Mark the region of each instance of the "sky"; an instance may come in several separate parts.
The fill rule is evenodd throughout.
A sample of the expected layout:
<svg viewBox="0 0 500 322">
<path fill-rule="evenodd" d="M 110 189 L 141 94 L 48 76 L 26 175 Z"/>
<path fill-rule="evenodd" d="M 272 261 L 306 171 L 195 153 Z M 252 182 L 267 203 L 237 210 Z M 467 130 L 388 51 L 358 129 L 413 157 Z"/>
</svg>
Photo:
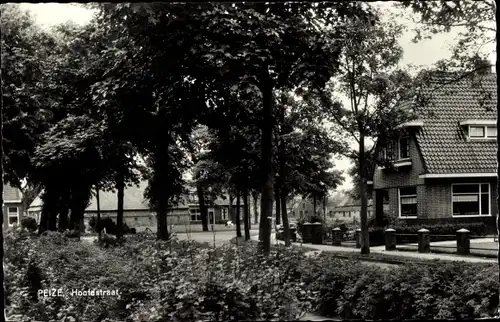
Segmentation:
<svg viewBox="0 0 500 322">
<path fill-rule="evenodd" d="M 404 51 L 404 54 L 401 62 L 402 66 L 410 64 L 420 66 L 429 66 L 441 59 L 450 57 L 451 53 L 450 48 L 456 42 L 455 40 L 458 35 L 459 30 L 451 31 L 450 33 L 434 35 L 432 39 L 423 41 L 416 44 L 411 41 L 413 36 L 412 28 L 415 26 L 408 17 L 396 19 L 399 23 L 405 24 L 408 28 L 399 41 Z M 21 7 L 32 12 L 35 17 L 37 22 L 44 27 L 48 27 L 69 21 L 72 21 L 78 24 L 86 24 L 92 17 L 92 12 L 85 8 L 76 4 L 50 3 L 22 3 Z M 387 17 L 396 12 L 391 7 L 391 2 L 379 2 L 378 4 Z M 351 166 L 351 162 L 344 158 L 336 159 L 336 168 L 342 170 L 346 170 Z M 349 178 L 338 190 L 349 189 L 353 185 Z M 492 61 L 496 60 L 496 56 L 492 54 L 491 59 Z"/>
</svg>

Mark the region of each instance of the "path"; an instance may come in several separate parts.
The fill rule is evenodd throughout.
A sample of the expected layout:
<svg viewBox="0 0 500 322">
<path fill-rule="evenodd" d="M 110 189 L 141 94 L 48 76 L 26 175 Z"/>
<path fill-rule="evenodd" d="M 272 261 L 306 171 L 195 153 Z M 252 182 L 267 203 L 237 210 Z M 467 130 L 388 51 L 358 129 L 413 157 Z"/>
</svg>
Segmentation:
<svg viewBox="0 0 500 322">
<path fill-rule="evenodd" d="M 381 254 L 394 257 L 395 258 L 401 257 L 408 258 L 414 258 L 420 260 L 433 260 L 437 259 L 447 261 L 461 261 L 475 263 L 497 263 L 497 259 L 475 257 L 471 256 L 463 256 L 451 254 L 418 253 L 417 252 L 399 251 L 386 251 L 384 246 L 375 246 L 370 248 L 370 252 L 373 254 Z M 313 248 L 318 251 L 322 251 L 340 253 L 354 253 L 359 254 L 360 250 L 355 248 L 329 245 L 320 245 L 296 243 L 291 244 L 295 246 L 304 246 L 308 248 Z M 271 243 L 274 244 L 278 243 L 284 245 L 284 241 L 276 240 L 274 231 L 271 235 Z M 486 240 L 491 241 L 491 238 L 474 240 L 474 243 L 484 242 Z M 253 236 L 251 239 L 258 240 L 258 236 Z M 445 243 L 457 243 L 453 241 L 449 241 Z"/>
<path fill-rule="evenodd" d="M 211 244 L 214 243 L 214 237 L 215 239 L 215 245 L 220 246 L 227 242 L 232 238 L 236 236 L 236 231 L 216 231 L 215 233 L 210 231 L 211 232 L 204 232 L 182 233 L 178 232 L 176 237 L 180 240 L 193 240 L 202 243 L 206 242 Z M 82 236 L 80 241 L 87 243 L 91 243 L 98 238 L 95 236 Z M 258 229 L 250 230 L 250 235 L 258 235 Z"/>
</svg>

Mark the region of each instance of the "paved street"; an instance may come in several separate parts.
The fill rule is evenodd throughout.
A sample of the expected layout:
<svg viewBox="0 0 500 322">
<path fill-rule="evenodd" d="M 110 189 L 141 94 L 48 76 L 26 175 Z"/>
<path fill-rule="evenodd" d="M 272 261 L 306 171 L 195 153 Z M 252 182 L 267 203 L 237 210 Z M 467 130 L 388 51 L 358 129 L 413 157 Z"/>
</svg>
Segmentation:
<svg viewBox="0 0 500 322">
<path fill-rule="evenodd" d="M 178 232 L 177 236 L 179 240 L 188 240 L 188 239 L 203 243 L 206 242 L 213 243 L 215 237 L 215 242 L 216 246 L 220 246 L 226 242 L 229 242 L 232 238 L 236 236 L 236 230 L 232 231 L 226 231 L 206 232 L 194 232 L 190 233 L 182 232 L 183 233 Z M 95 240 L 98 236 L 85 236 L 81 238 L 82 242 L 90 243 Z M 258 235 L 258 229 L 254 229 L 250 230 L 250 235 Z M 244 231 L 241 232 L 244 234 Z"/>
<path fill-rule="evenodd" d="M 229 242 L 232 238 L 236 236 L 236 231 L 219 231 L 214 233 L 212 232 L 205 232 L 181 233 L 177 233 L 178 240 L 184 240 L 189 239 L 194 240 L 198 242 L 204 242 L 213 243 L 215 237 L 215 242 L 216 246 L 220 246 L 226 242 Z M 258 235 L 258 229 L 249 230 L 251 235 Z M 241 233 L 244 234 L 244 231 Z"/>
</svg>

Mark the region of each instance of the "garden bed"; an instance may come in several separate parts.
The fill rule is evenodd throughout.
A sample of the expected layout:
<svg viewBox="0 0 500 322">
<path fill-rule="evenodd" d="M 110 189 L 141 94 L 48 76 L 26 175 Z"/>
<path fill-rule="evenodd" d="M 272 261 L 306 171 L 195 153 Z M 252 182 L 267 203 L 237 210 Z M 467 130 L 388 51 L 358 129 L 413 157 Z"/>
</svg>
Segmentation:
<svg viewBox="0 0 500 322">
<path fill-rule="evenodd" d="M 383 255 L 373 254 L 368 256 L 353 254 L 347 259 L 324 253 L 310 258 L 304 256 L 305 248 L 272 245 L 269 257 L 259 254 L 255 242 L 238 243 L 240 247 L 230 244 L 215 248 L 194 242 L 158 241 L 144 234 L 126 237 L 124 244 L 102 245 L 81 243 L 56 233 L 45 236 L 21 236 L 12 233 L 6 236 L 5 280 L 7 295 L 7 315 L 16 315 L 17 321 L 103 321 L 133 321 L 256 320 L 298 320 L 305 312 L 318 311 L 319 315 L 349 319 L 456 319 L 492 316 L 498 304 L 497 265 L 456 263 L 401 261 L 396 268 L 383 269 L 359 264 L 358 260 L 388 260 Z M 121 297 L 37 297 L 38 289 L 92 289 L 119 290 Z"/>
</svg>

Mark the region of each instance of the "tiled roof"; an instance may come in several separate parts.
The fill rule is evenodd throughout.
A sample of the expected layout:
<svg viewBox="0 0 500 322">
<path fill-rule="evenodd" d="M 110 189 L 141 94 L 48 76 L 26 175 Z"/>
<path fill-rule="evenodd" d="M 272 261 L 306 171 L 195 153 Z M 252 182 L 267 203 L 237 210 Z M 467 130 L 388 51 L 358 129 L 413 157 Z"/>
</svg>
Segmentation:
<svg viewBox="0 0 500 322">
<path fill-rule="evenodd" d="M 14 202 L 18 202 L 22 199 L 22 195 L 19 189 L 11 186 L 10 184 L 4 184 L 3 187 L 3 199 L 4 203 Z"/>
<path fill-rule="evenodd" d="M 124 192 L 124 210 L 149 210 L 149 203 L 144 197 L 144 192 L 148 184 L 147 181 L 142 181 L 137 188 L 137 186 L 127 187 Z M 116 211 L 117 207 L 117 192 L 107 192 L 101 191 L 99 195 L 100 197 L 100 211 Z M 30 206 L 30 210 L 35 211 L 39 210 L 42 204 L 40 197 L 38 196 L 32 203 Z M 87 207 L 86 211 L 90 211 L 94 212 L 97 211 L 97 200 L 95 196 L 93 196 L 88 207 Z M 188 202 L 185 195 L 176 206 L 175 204 L 172 208 L 186 208 L 192 204 Z M 219 197 L 214 202 L 215 205 L 221 206 L 229 204 L 229 199 L 225 200 Z M 233 200 L 233 205 L 236 206 L 236 200 Z M 241 200 L 241 205 L 243 205 L 243 200 Z"/>
<path fill-rule="evenodd" d="M 469 119 L 496 120 L 497 114 L 497 92 L 496 73 L 483 77 L 481 88 L 472 84 L 470 80 L 465 80 L 447 85 L 432 93 L 430 104 L 424 107 L 416 107 L 421 113 L 420 118 L 423 122 L 423 126 L 416 136 L 424 161 L 426 172 L 439 174 L 456 173 L 490 173 L 498 171 L 496 157 L 497 141 L 467 141 L 459 122 Z M 490 99 L 481 106 L 480 102 L 485 93 L 491 93 Z"/>
<path fill-rule="evenodd" d="M 148 210 L 149 208 L 148 201 L 143 198 L 144 191 L 147 186 L 147 182 L 141 182 L 137 188 L 137 186 L 127 187 L 124 192 L 124 210 Z M 105 192 L 101 191 L 99 195 L 100 197 L 100 207 L 101 211 L 115 211 L 117 208 L 117 192 Z M 86 210 L 89 211 L 97 211 L 97 200 L 95 196 L 91 200 L 90 204 Z"/>
</svg>

